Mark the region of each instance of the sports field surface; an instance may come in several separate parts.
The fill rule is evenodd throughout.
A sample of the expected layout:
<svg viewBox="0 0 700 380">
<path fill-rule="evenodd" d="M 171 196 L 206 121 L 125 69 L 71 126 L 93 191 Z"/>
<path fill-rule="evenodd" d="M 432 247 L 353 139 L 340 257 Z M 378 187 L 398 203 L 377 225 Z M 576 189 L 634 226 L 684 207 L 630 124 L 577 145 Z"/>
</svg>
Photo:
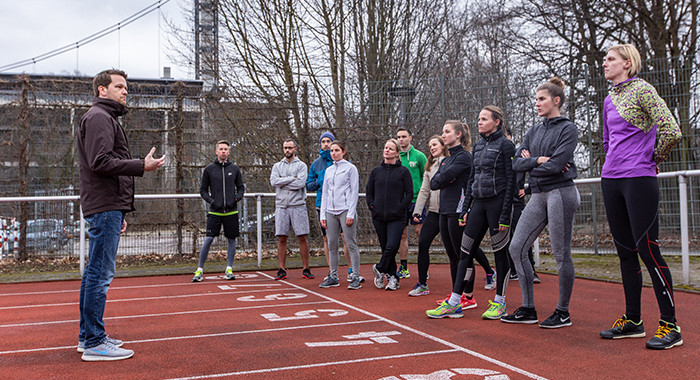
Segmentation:
<svg viewBox="0 0 700 380">
<path fill-rule="evenodd" d="M 191 275 L 115 278 L 108 294 L 105 321 L 109 335 L 125 341 L 124 347 L 135 350 L 133 358 L 112 362 L 82 362 L 77 351 L 79 281 L 64 281 L 0 285 L 0 379 L 77 378 L 102 379 L 188 379 L 234 377 L 239 378 L 342 379 L 680 379 L 699 378 L 700 342 L 700 294 L 675 292 L 675 302 L 685 345 L 664 351 L 646 350 L 645 343 L 658 328 L 658 310 L 652 288 L 643 289 L 642 310 L 647 335 L 645 339 L 602 340 L 597 333 L 609 327 L 625 311 L 621 284 L 576 279 L 571 306 L 572 327 L 550 330 L 533 325 L 516 325 L 480 319 L 495 291 L 483 290 L 484 279 L 478 278 L 475 296 L 479 307 L 464 311 L 463 319 L 427 319 L 424 310 L 437 307 L 436 301 L 450 293 L 449 265 L 441 264 L 430 266 L 430 296 L 408 297 L 416 278 L 401 280 L 401 288 L 394 292 L 377 289 L 373 284 L 371 266 L 363 265 L 361 274 L 368 279 L 360 290 L 348 290 L 344 276 L 339 287 L 319 289 L 323 268 L 315 269 L 316 280 L 302 279 L 300 269 L 288 270 L 287 280 L 274 281 L 275 271 L 238 273 L 235 281 L 225 281 L 220 273 L 205 273 L 204 282 L 191 283 Z M 542 283 L 534 286 L 539 321 L 546 319 L 555 308 L 558 294 L 558 277 L 541 273 Z M 507 301 L 509 312 L 521 305 L 520 289 L 517 281 L 509 281 Z"/>
</svg>

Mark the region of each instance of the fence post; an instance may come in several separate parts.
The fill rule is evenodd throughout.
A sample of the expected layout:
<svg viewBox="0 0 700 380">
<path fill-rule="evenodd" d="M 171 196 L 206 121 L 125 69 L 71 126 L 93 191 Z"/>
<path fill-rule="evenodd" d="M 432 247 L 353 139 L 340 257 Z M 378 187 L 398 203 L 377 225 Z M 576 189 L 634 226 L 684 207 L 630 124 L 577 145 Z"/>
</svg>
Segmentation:
<svg viewBox="0 0 700 380">
<path fill-rule="evenodd" d="M 682 263 L 683 284 L 690 284 L 689 257 L 689 239 L 688 216 L 688 210 L 687 187 L 685 175 L 678 175 L 679 185 L 680 220 L 681 228 L 681 241 Z"/>
<path fill-rule="evenodd" d="M 256 220 L 257 226 L 257 245 L 258 263 L 258 267 L 260 267 L 262 263 L 262 211 L 261 198 L 262 198 L 261 194 L 256 194 L 256 212 L 257 222 Z"/>
</svg>

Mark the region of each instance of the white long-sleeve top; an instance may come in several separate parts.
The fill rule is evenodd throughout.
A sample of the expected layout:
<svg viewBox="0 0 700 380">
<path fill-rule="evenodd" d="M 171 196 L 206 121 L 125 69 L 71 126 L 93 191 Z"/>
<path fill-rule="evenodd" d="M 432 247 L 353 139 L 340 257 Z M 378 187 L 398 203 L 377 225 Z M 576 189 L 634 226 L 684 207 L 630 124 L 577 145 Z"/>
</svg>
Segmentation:
<svg viewBox="0 0 700 380">
<path fill-rule="evenodd" d="M 425 206 L 428 206 L 428 211 L 432 212 L 439 213 L 439 206 L 440 190 L 430 190 L 430 181 L 437 171 L 444 157 L 439 157 L 433 164 L 429 170 L 424 172 L 423 180 L 416 202 L 414 213 L 420 214 Z"/>
<path fill-rule="evenodd" d="M 336 216 L 348 210 L 347 217 L 354 219 L 356 218 L 356 210 L 359 194 L 359 176 L 357 168 L 351 163 L 344 159 L 338 161 L 334 161 L 332 165 L 327 168 L 324 177 L 320 214 L 320 220 L 326 220 L 326 211 Z"/>
</svg>

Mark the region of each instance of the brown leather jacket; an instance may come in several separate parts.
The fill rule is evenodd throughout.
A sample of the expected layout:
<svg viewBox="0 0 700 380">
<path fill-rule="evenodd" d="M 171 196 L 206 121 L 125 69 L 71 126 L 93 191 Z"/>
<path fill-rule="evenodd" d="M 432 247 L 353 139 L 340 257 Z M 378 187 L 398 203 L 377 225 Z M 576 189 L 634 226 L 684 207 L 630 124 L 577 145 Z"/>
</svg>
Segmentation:
<svg viewBox="0 0 700 380">
<path fill-rule="evenodd" d="M 134 210 L 134 183 L 133 176 L 142 176 L 144 172 L 144 161 L 140 159 L 132 159 L 129 150 L 126 134 L 116 118 L 126 113 L 126 107 L 115 101 L 98 97 L 93 100 L 93 105 L 81 119 L 77 144 L 80 169 L 80 199 L 83 212 L 85 216 L 106 211 L 123 211 L 128 212 Z"/>
</svg>

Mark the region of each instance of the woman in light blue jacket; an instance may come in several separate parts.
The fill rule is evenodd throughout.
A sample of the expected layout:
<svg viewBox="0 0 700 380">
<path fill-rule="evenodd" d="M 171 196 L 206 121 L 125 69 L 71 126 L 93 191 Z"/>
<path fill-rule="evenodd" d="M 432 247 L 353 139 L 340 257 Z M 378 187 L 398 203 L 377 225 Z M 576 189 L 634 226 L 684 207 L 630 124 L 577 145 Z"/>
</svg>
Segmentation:
<svg viewBox="0 0 700 380">
<path fill-rule="evenodd" d="M 323 183 L 320 214 L 321 224 L 327 231 L 329 250 L 329 261 L 330 273 L 319 286 L 325 288 L 339 286 L 338 271 L 339 256 L 338 252 L 340 233 L 342 232 L 349 251 L 352 268 L 352 274 L 348 289 L 361 289 L 360 264 L 359 250 L 356 241 L 356 209 L 359 193 L 359 177 L 357 169 L 353 164 L 344 159 L 346 152 L 345 144 L 336 140 L 331 144 L 330 153 L 334 163 L 326 169 Z"/>
</svg>

